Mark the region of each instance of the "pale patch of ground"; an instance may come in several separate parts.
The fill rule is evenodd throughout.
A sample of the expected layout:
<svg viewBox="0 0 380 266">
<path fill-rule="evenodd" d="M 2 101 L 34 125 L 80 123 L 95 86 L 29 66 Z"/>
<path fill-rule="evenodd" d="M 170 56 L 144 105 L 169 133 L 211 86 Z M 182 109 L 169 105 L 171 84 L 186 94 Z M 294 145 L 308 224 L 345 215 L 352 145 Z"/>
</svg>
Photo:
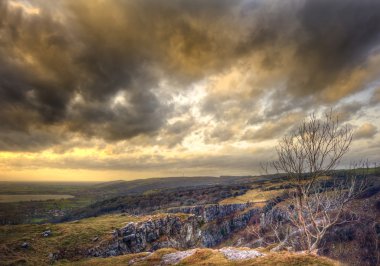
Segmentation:
<svg viewBox="0 0 380 266">
<path fill-rule="evenodd" d="M 241 249 L 230 247 L 226 248 L 222 248 L 214 251 L 221 253 L 227 259 L 232 261 L 245 260 L 251 259 L 259 257 L 264 256 L 264 254 L 258 251 L 250 249 Z M 161 265 L 175 265 L 179 263 L 186 258 L 187 258 L 195 254 L 199 249 L 191 249 L 189 250 L 176 252 L 163 255 L 161 262 Z"/>
<path fill-rule="evenodd" d="M 254 250 L 244 250 L 230 247 L 226 247 L 226 248 L 219 249 L 219 252 L 223 253 L 223 254 L 227 259 L 232 260 L 243 260 L 252 259 L 258 257 L 264 256 L 264 254 L 258 251 Z"/>
<path fill-rule="evenodd" d="M 248 191 L 244 194 L 236 197 L 227 198 L 218 203 L 223 204 L 230 204 L 245 203 L 249 202 L 256 203 L 265 202 L 282 194 L 284 191 L 283 189 L 275 190 L 264 191 L 259 189 L 253 189 Z"/>
<path fill-rule="evenodd" d="M 191 249 L 189 250 L 184 251 L 180 251 L 173 253 L 167 254 L 162 257 L 162 264 L 165 265 L 174 265 L 176 264 L 185 258 L 190 256 L 194 254 L 195 253 L 197 249 Z"/>
</svg>

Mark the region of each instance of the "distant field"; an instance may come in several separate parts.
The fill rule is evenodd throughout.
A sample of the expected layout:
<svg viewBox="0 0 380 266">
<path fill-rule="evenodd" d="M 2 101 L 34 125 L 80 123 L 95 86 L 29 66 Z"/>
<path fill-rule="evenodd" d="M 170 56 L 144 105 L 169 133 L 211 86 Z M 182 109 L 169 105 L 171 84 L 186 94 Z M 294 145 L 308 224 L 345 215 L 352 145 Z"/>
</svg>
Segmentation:
<svg viewBox="0 0 380 266">
<path fill-rule="evenodd" d="M 70 195 L 52 195 L 54 194 L 42 195 L 29 194 L 25 195 L 0 195 L 0 203 L 15 202 L 35 201 L 57 200 L 61 199 L 65 199 L 74 198 L 74 196 Z"/>
<path fill-rule="evenodd" d="M 88 182 L 10 182 L 0 181 L 0 195 L 28 195 L 34 195 L 38 194 L 47 195 L 61 194 L 70 195 L 76 195 L 81 194 L 84 190 L 89 189 L 93 186 L 100 183 Z"/>
</svg>

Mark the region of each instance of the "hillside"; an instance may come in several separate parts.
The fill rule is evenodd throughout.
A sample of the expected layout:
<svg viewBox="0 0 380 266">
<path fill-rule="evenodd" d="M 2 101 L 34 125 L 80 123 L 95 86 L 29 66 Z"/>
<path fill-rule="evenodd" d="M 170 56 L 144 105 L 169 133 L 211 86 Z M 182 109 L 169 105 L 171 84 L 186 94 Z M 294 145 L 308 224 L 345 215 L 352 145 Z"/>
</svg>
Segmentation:
<svg viewBox="0 0 380 266">
<path fill-rule="evenodd" d="M 273 231 L 263 231 L 263 216 L 280 206 L 288 204 L 285 191 L 286 187 L 283 179 L 266 180 L 238 185 L 195 187 L 154 191 L 133 196 L 121 196 L 98 202 L 82 209 L 75 210 L 67 218 L 72 221 L 55 223 L 8 225 L 0 226 L 0 261 L 6 265 L 42 265 L 52 263 L 75 265 L 121 265 L 126 262 L 135 265 L 165 265 L 167 258 L 186 255 L 178 265 L 335 265 L 339 262 L 351 265 L 376 265 L 379 254 L 380 222 L 380 196 L 379 177 L 372 176 L 373 186 L 348 206 L 347 210 L 355 214 L 357 218 L 348 223 L 341 224 L 332 228 L 323 240 L 322 246 L 318 251 L 318 256 L 299 253 L 296 246 L 292 247 L 291 242 L 278 251 L 272 250 L 275 245 Z M 233 260 L 226 255 L 232 247 L 232 254 L 261 252 L 263 256 L 242 260 Z M 327 259 L 320 256 L 326 256 L 334 260 Z"/>
<path fill-rule="evenodd" d="M 175 177 L 144 179 L 128 181 L 121 180 L 101 183 L 79 183 L 29 182 L 0 182 L 0 194 L 7 195 L 24 195 L 65 194 L 74 196 L 74 198 L 50 201 L 32 201 L 22 202 L 0 203 L 0 224 L 41 223 L 50 221 L 65 220 L 70 216 L 78 214 L 78 217 L 86 217 L 123 209 L 120 205 L 132 207 L 138 213 L 142 212 L 135 203 L 146 202 L 149 211 L 160 209 L 159 203 L 163 195 L 169 195 L 171 201 L 166 203 L 167 207 L 196 204 L 215 203 L 224 198 L 230 197 L 235 193 L 244 193 L 251 185 L 267 180 L 274 176 L 225 176 L 223 177 Z M 175 194 L 182 194 L 187 190 L 189 195 L 180 200 Z M 194 192 L 199 195 L 196 199 L 190 195 Z M 205 197 L 200 196 L 198 192 L 200 189 Z M 142 211 L 146 212 L 144 206 Z M 207 194 L 214 195 L 209 197 Z"/>
<path fill-rule="evenodd" d="M 0 252 L 1 265 L 42 265 L 57 261 L 59 265 L 171 265 L 177 263 L 181 265 L 304 265 L 339 265 L 336 261 L 313 255 L 286 252 L 276 253 L 269 252 L 264 249 L 255 250 L 246 248 L 207 249 L 202 248 L 179 251 L 172 248 L 163 248 L 153 252 L 143 252 L 106 258 L 87 258 L 87 249 L 104 241 L 108 241 L 114 230 L 127 224 L 152 220 L 160 219 L 164 216 L 133 217 L 122 215 L 110 215 L 96 218 L 84 219 L 80 221 L 59 224 L 6 226 L 0 227 L 0 237 L 2 241 Z M 41 235 L 47 230 L 52 233 L 48 236 Z M 185 220 L 189 217 L 181 215 L 180 219 Z M 22 243 L 28 243 L 28 247 L 22 247 Z"/>
</svg>

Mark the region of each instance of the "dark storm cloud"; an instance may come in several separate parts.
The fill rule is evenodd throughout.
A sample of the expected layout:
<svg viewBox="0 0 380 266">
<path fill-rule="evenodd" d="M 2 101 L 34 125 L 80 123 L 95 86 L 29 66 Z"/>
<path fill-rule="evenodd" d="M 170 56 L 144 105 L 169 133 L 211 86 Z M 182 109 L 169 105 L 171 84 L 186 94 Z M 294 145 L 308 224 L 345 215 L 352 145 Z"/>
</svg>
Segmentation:
<svg viewBox="0 0 380 266">
<path fill-rule="evenodd" d="M 239 1 L 203 0 L 189 1 L 159 1 L 153 0 L 127 1 L 0 1 L 0 120 L 0 143 L 14 143 L 0 145 L 0 149 L 37 149 L 47 147 L 74 134 L 114 141 L 129 139 L 139 135 L 154 135 L 167 125 L 166 121 L 175 107 L 169 104 L 172 91 L 161 93 L 164 80 L 179 90 L 194 82 L 229 69 L 239 60 L 250 61 L 253 56 L 258 55 L 251 63 L 262 69 L 270 78 L 272 72 L 283 72 L 284 94 L 273 94 L 274 107 L 272 113 L 291 112 L 293 107 L 300 108 L 298 97 L 318 97 L 321 93 L 323 101 L 334 101 L 360 89 L 372 78 L 362 74 L 353 81 L 350 77 L 370 66 L 368 62 L 371 51 L 377 45 L 380 29 L 380 2 L 374 0 L 350 1 L 257 1 L 251 0 Z M 208 97 L 203 111 L 214 114 L 222 119 L 235 120 L 239 107 L 247 110 L 260 94 L 251 92 L 249 100 L 218 98 L 217 92 Z M 170 143 L 177 143 L 186 135 L 182 131 L 176 135 L 168 125 L 168 134 L 178 136 Z M 275 99 L 285 99 L 289 96 L 294 104 L 275 104 Z M 275 86 L 259 88 L 268 91 Z M 33 12 L 32 8 L 38 8 L 40 12 Z M 221 112 L 221 107 L 230 109 Z M 376 69 L 369 73 L 378 73 Z"/>
<path fill-rule="evenodd" d="M 370 51 L 374 46 L 378 45 L 380 34 L 380 2 L 375 0 L 369 0 L 357 1 L 353 0 L 345 1 L 313 0 L 308 0 L 304 5 L 297 13 L 301 27 L 296 32 L 297 43 L 296 58 L 297 62 L 301 67 L 297 68 L 290 78 L 289 88 L 300 94 L 318 91 L 331 87 L 340 79 L 346 79 L 345 75 L 350 75 L 355 68 L 360 67 L 364 67 Z M 340 96 L 337 91 L 337 97 L 332 96 L 333 100 Z"/>
<path fill-rule="evenodd" d="M 252 93 L 251 106 L 256 106 L 257 100 L 267 93 L 272 91 L 265 108 L 263 117 L 248 118 L 248 123 L 254 122 L 281 116 L 285 112 L 289 112 L 296 109 L 310 110 L 321 104 L 334 104 L 341 99 L 353 93 L 366 89 L 369 84 L 377 78 L 380 72 L 380 63 L 373 58 L 378 58 L 378 50 L 380 34 L 380 2 L 372 0 L 356 1 L 352 0 L 344 1 L 306 0 L 308 1 L 261 1 L 259 7 L 260 13 L 256 15 L 256 20 L 251 24 L 249 39 L 243 42 L 244 51 L 249 50 L 251 55 L 257 53 L 260 57 L 253 59 L 253 68 L 248 70 L 255 74 L 259 68 L 260 73 L 268 75 L 265 80 L 247 81 L 253 89 L 258 88 Z M 243 114 L 249 111 L 246 95 L 226 97 L 215 94 L 206 98 L 203 110 L 207 113 L 215 113 L 217 118 L 226 110 L 225 106 L 232 108 L 237 107 L 244 103 L 241 109 Z M 236 89 L 231 85 L 231 92 Z M 276 79 L 280 75 L 280 82 Z M 235 106 L 230 106 L 235 102 Z"/>
<path fill-rule="evenodd" d="M 64 118 L 65 110 L 75 83 L 75 78 L 69 69 L 65 68 L 66 52 L 54 53 L 57 49 L 61 49 L 63 44 L 58 42 L 59 37 L 56 33 L 64 34 L 62 27 L 53 20 L 49 14 L 45 14 L 38 17 L 25 17 L 25 13 L 19 8 L 11 8 L 6 1 L 0 1 L 0 102 L 1 106 L 0 117 L 1 121 L 0 126 L 0 149 L 4 150 L 37 149 L 45 147 L 58 142 L 58 131 L 53 135 L 47 127 Z M 54 44 L 50 41 L 56 37 L 56 41 Z"/>
<path fill-rule="evenodd" d="M 167 126 L 162 134 L 164 137 L 161 142 L 160 144 L 166 145 L 170 148 L 176 146 L 176 145 L 181 143 L 182 141 L 187 135 L 191 129 L 194 125 L 194 123 L 193 118 L 189 118 L 181 121 L 177 121 L 172 124 Z"/>
<path fill-rule="evenodd" d="M 57 2 L 58 8 L 51 4 L 40 1 L 20 2 L 19 6 L 10 1 L 1 1 L 0 6 L 0 20 L 1 34 L 0 91 L 2 107 L 2 135 L 11 135 L 15 133 L 33 134 L 35 128 L 46 129 L 47 133 L 52 125 L 60 125 L 71 132 L 112 140 L 126 139 L 142 134 L 153 134 L 165 123 L 167 113 L 170 109 L 164 100 L 157 97 L 155 91 L 162 79 L 168 79 L 179 84 L 187 83 L 204 76 L 204 71 L 213 71 L 223 66 L 214 59 L 219 55 L 230 57 L 230 49 L 221 47 L 219 42 L 225 38 L 227 44 L 232 38 L 225 36 L 218 37 L 219 33 L 214 29 L 209 33 L 207 24 L 227 14 L 230 6 L 226 1 L 137 1 L 93 1 Z M 121 92 L 125 92 L 126 98 L 124 104 L 113 104 L 114 97 Z M 19 147 L 27 147 L 28 143 L 22 137 L 19 143 Z M 28 8 L 39 8 L 39 13 L 28 14 Z M 200 25 L 195 17 L 200 19 Z"/>
</svg>

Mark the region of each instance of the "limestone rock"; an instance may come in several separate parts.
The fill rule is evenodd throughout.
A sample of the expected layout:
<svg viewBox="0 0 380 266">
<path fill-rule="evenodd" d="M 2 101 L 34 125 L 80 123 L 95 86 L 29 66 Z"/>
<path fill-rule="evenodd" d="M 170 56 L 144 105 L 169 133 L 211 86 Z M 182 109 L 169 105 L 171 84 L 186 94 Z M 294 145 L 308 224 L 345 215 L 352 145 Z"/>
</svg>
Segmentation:
<svg viewBox="0 0 380 266">
<path fill-rule="evenodd" d="M 176 264 L 185 258 L 190 256 L 194 254 L 195 253 L 197 249 L 192 249 L 184 251 L 179 251 L 174 253 L 166 254 L 162 257 L 162 265 L 174 265 Z"/>
<path fill-rule="evenodd" d="M 136 223 L 130 222 L 122 228 L 117 229 L 113 232 L 110 240 L 100 242 L 88 251 L 88 256 L 104 257 L 148 251 L 153 251 L 162 248 L 167 248 L 188 249 L 196 247 L 212 247 L 219 244 L 231 234 L 235 231 L 245 227 L 253 216 L 260 213 L 260 209 L 249 208 L 251 204 L 241 204 L 217 205 L 212 205 L 187 207 L 181 208 L 177 208 L 177 211 L 182 211 L 186 213 L 193 214 L 185 218 L 181 218 L 175 214 L 174 210 L 169 214 L 161 218 Z"/>
<path fill-rule="evenodd" d="M 219 253 L 220 251 L 227 259 L 232 260 L 243 260 L 250 259 L 258 257 L 265 255 L 264 254 L 255 250 L 245 250 L 229 247 L 227 248 L 225 248 L 219 249 Z"/>
</svg>

